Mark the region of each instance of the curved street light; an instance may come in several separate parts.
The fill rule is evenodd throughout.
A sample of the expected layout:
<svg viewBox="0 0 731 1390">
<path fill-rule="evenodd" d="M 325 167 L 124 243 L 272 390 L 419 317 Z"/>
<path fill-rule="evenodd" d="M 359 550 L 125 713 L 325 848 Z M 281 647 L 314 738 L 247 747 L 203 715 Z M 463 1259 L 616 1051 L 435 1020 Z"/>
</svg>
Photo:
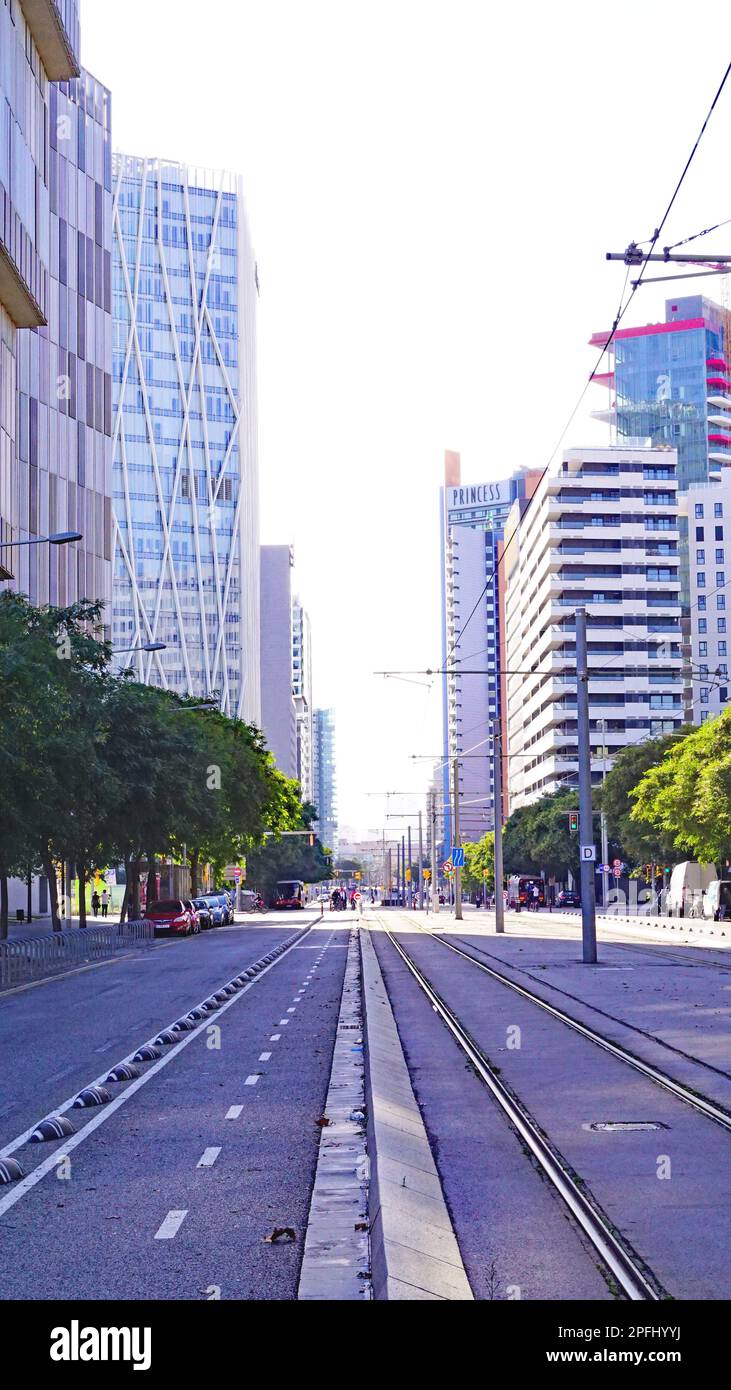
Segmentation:
<svg viewBox="0 0 731 1390">
<path fill-rule="evenodd" d="M 44 537 L 36 537 L 25 540 L 4 542 L 0 543 L 0 551 L 7 549 L 42 544 L 46 543 L 58 546 L 73 543 L 83 539 L 82 533 L 70 531 L 49 534 L 51 535 Z M 0 581 L 12 580 L 15 576 L 0 562 Z"/>
</svg>

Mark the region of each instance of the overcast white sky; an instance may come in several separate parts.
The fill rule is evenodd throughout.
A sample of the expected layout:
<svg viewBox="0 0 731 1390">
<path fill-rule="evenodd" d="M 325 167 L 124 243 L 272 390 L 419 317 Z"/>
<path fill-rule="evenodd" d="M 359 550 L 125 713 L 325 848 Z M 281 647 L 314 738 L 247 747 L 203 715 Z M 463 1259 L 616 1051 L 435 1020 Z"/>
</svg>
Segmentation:
<svg viewBox="0 0 731 1390">
<path fill-rule="evenodd" d="M 82 62 L 113 91 L 114 143 L 125 152 L 236 170 L 243 175 L 260 276 L 259 381 L 262 540 L 295 544 L 298 585 L 313 622 L 316 702 L 336 707 L 341 823 L 364 833 L 384 825 L 385 800 L 365 793 L 426 788 L 428 766 L 409 757 L 440 752 L 440 692 L 373 676 L 373 671 L 438 665 L 440 651 L 438 500 L 445 447 L 461 451 L 466 481 L 504 477 L 519 465 L 544 466 L 594 360 L 585 343 L 594 329 L 611 326 L 625 268 L 604 262 L 604 252 L 650 236 L 665 208 L 731 54 L 731 12 L 725 0 L 708 0 L 701 9 L 667 0 L 617 0 L 604 8 L 570 0 L 501 6 L 488 0 L 181 0 L 82 0 Z M 673 241 L 731 215 L 728 187 L 731 82 L 701 146 L 662 241 Z M 662 319 L 665 293 L 720 292 L 720 280 L 640 290 L 626 323 Z M 564 443 L 604 442 L 606 431 L 587 418 L 605 399 L 595 386 Z M 731 226 L 704 244 L 730 253 Z M 401 798 L 391 809 L 412 810 L 421 800 Z"/>
</svg>

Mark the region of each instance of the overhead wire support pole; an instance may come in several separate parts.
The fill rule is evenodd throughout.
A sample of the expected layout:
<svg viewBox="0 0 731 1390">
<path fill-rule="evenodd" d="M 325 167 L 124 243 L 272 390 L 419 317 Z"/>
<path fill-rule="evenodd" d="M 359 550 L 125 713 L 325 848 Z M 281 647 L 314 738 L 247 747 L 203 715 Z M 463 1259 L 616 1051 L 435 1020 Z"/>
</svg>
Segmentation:
<svg viewBox="0 0 731 1390">
<path fill-rule="evenodd" d="M 453 760 L 454 813 L 454 847 L 461 847 L 459 800 L 459 758 L 455 756 Z M 462 921 L 462 871 L 460 866 L 454 866 L 455 902 L 455 920 Z"/>
<path fill-rule="evenodd" d="M 493 745 L 494 766 L 493 781 L 494 816 L 494 867 L 495 889 L 495 929 L 497 934 L 504 934 L 503 852 L 502 835 L 503 831 L 502 814 L 502 746 L 501 731 L 499 727 L 495 730 Z"/>
<path fill-rule="evenodd" d="M 576 627 L 577 693 L 579 817 L 581 905 L 582 917 L 582 958 L 584 963 L 597 963 L 595 880 L 595 849 L 592 804 L 590 730 L 589 717 L 586 612 L 585 608 L 576 608 Z"/>
</svg>

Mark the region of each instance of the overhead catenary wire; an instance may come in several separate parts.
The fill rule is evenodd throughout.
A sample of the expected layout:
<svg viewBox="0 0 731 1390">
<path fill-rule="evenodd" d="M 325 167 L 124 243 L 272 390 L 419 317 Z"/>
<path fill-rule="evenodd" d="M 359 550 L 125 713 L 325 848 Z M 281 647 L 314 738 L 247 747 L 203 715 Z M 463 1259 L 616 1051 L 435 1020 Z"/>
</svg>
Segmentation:
<svg viewBox="0 0 731 1390">
<path fill-rule="evenodd" d="M 633 281 L 631 291 L 625 303 L 623 301 L 627 283 L 626 275 L 618 310 L 607 338 L 601 349 L 598 359 L 584 385 L 577 401 L 540 475 L 532 496 L 528 501 L 526 512 L 530 507 L 531 503 L 582 403 L 587 390 L 611 344 L 623 319 L 643 281 L 647 261 L 641 267 L 637 280 Z M 662 217 L 651 238 L 648 255 L 652 254 L 670 214 L 731 71 L 731 62 L 729 62 L 713 98 L 700 130 Z M 460 631 L 453 641 L 447 656 L 448 661 L 462 638 L 497 572 L 507 547 L 516 535 L 522 521 L 522 516 L 504 544 L 502 554 L 495 564 L 479 597 Z"/>
</svg>

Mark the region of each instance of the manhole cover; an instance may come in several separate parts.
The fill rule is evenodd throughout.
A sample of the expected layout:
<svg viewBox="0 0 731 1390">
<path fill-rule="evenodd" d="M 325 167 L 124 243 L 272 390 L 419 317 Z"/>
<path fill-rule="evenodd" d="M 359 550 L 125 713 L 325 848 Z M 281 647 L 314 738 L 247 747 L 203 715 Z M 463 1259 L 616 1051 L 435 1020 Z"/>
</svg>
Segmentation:
<svg viewBox="0 0 731 1390">
<path fill-rule="evenodd" d="M 589 1131 L 595 1132 L 636 1131 L 649 1131 L 669 1128 L 663 1122 L 639 1121 L 599 1121 L 585 1124 L 581 1127 Z"/>
</svg>

